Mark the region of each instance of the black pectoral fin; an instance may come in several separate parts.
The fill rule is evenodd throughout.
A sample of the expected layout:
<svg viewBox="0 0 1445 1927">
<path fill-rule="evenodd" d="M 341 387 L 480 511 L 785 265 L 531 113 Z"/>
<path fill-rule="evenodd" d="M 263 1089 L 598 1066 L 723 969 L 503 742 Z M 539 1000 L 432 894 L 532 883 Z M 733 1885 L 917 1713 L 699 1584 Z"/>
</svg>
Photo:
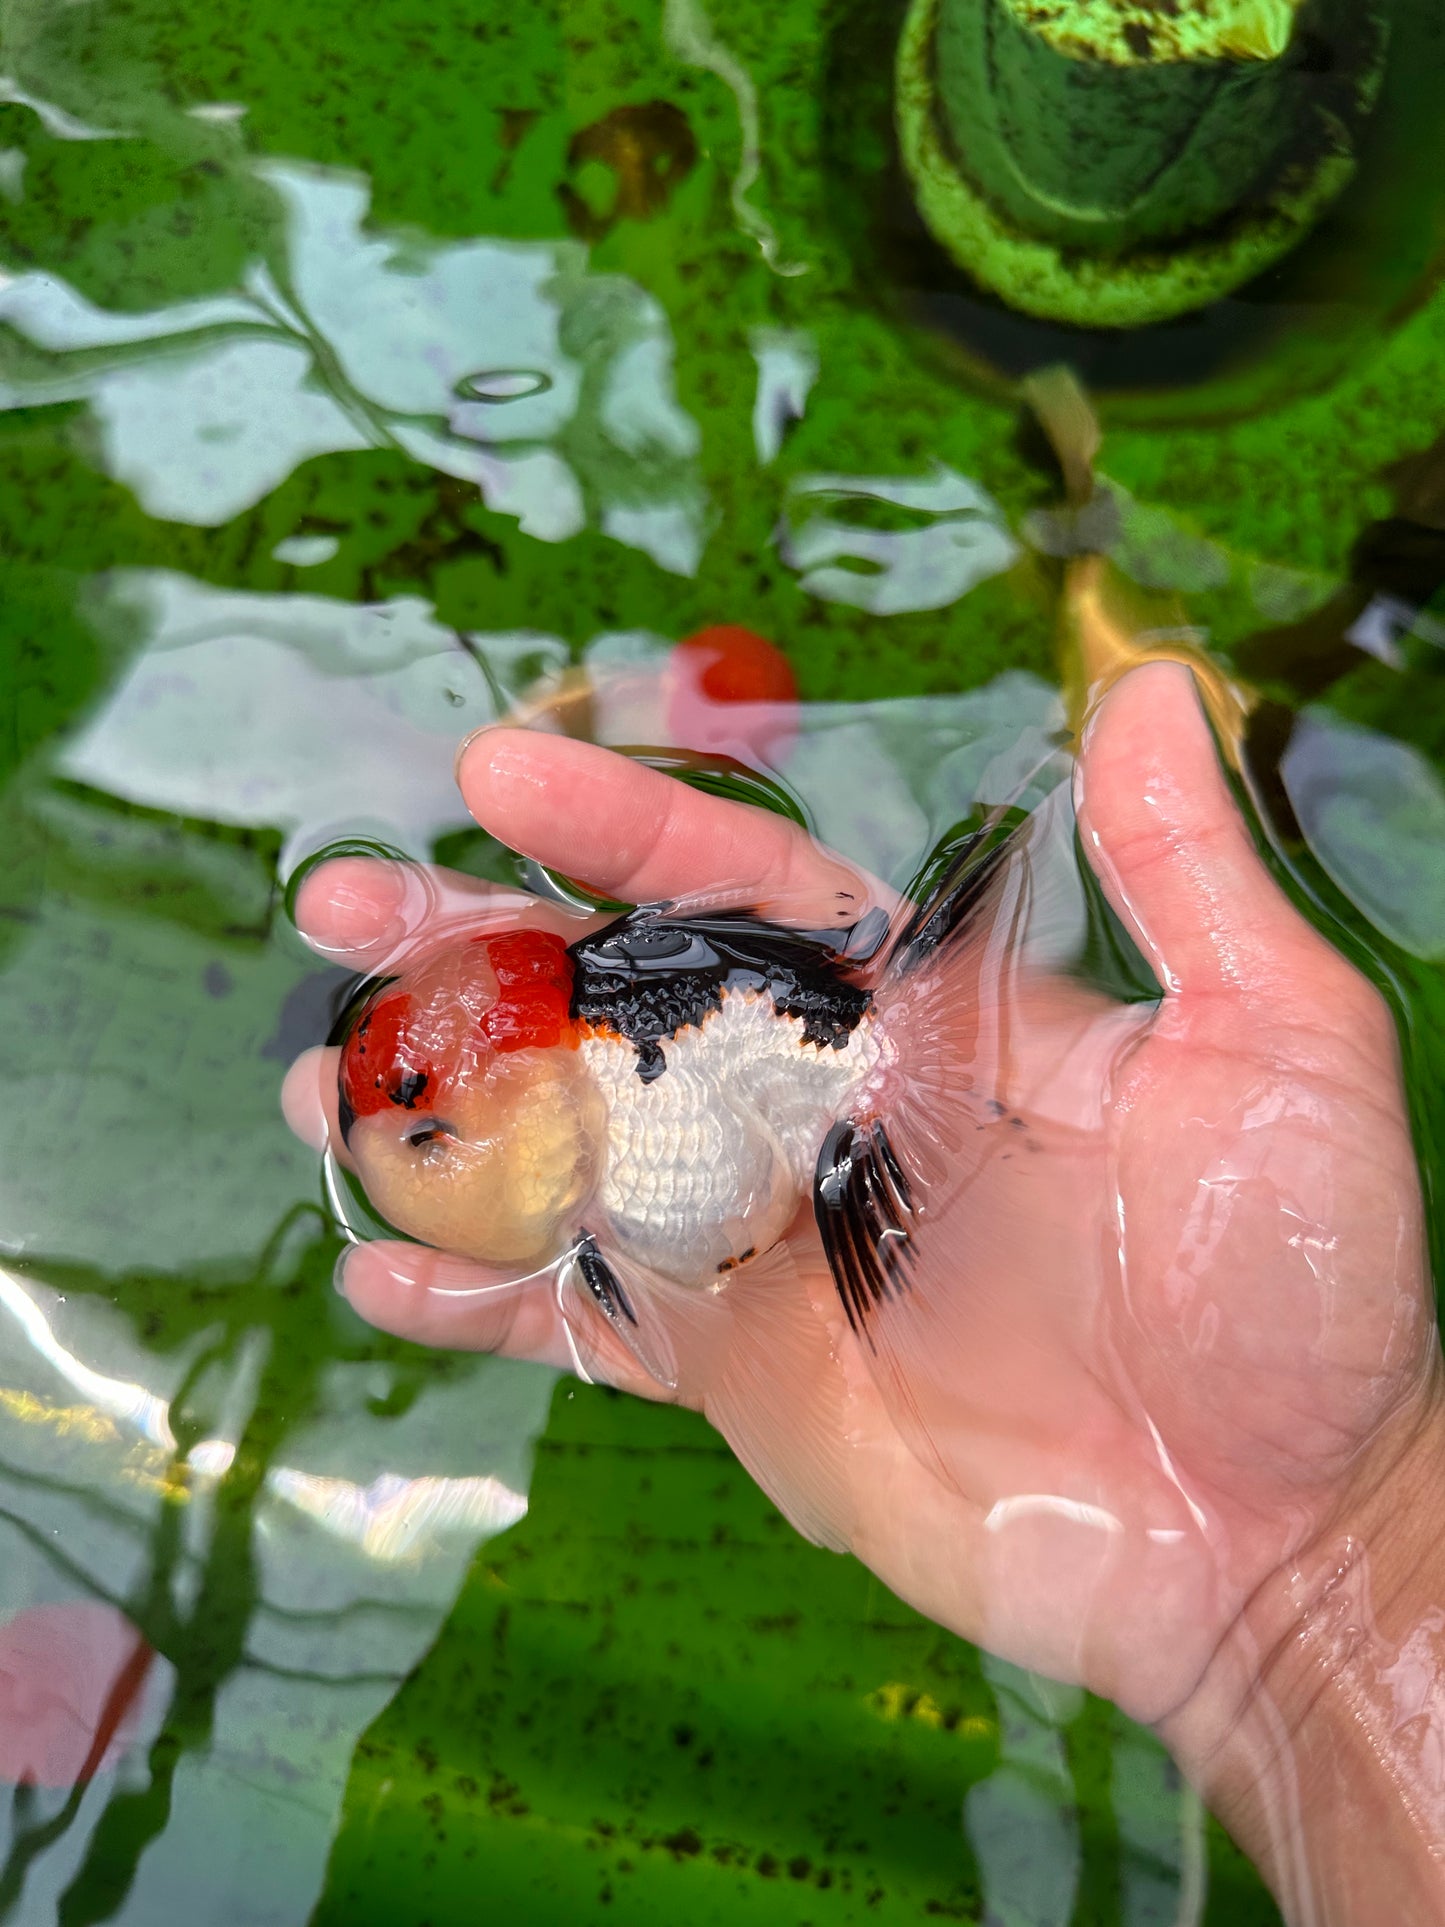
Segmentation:
<svg viewBox="0 0 1445 1927">
<path fill-rule="evenodd" d="M 865 1348 L 871 1374 L 902 1437 L 931 1472 L 960 1490 L 948 1450 L 951 1436 L 949 1362 L 957 1353 L 951 1318 L 949 1253 L 939 1243 L 939 1227 L 925 1219 L 920 1188 L 882 1122 L 876 1119 L 862 1124 L 844 1120 L 833 1128 L 820 1154 L 815 1183 L 815 1215 L 834 1280 L 851 1328 Z"/>
<path fill-rule="evenodd" d="M 594 1237 L 589 1233 L 583 1232 L 575 1253 L 575 1261 L 582 1280 L 594 1301 L 615 1328 L 625 1323 L 635 1328 L 638 1322 L 636 1313 L 616 1272 L 603 1255 Z"/>
<path fill-rule="evenodd" d="M 815 1175 L 814 1200 L 815 1216 L 835 1282 L 852 1330 L 872 1342 L 868 1329 L 870 1315 L 888 1299 L 901 1299 L 911 1286 L 917 1223 L 912 1187 L 880 1120 L 860 1125 L 844 1119 L 834 1126 L 821 1149 Z"/>
<path fill-rule="evenodd" d="M 680 1372 L 678 1346 L 681 1310 L 679 1288 L 631 1260 L 621 1251 L 604 1251 L 596 1236 L 582 1229 L 562 1277 L 559 1301 L 573 1346 L 575 1362 L 584 1376 L 606 1383 L 618 1382 L 615 1354 L 618 1345 L 663 1389 L 676 1390 Z M 599 1333 L 599 1315 L 607 1330 Z"/>
</svg>

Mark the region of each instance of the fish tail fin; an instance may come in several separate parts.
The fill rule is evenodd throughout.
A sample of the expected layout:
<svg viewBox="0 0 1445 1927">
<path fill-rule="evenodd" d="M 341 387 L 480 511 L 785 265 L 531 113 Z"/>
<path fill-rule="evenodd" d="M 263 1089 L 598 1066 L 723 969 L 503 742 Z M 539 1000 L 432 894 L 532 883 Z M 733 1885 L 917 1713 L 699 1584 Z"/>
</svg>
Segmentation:
<svg viewBox="0 0 1445 1927">
<path fill-rule="evenodd" d="M 792 1236 L 735 1272 L 721 1297 L 728 1315 L 727 1342 L 700 1361 L 701 1406 L 711 1423 L 728 1439 L 743 1466 L 803 1536 L 826 1549 L 847 1552 L 855 1542 L 856 1528 L 845 1392 L 836 1368 L 826 1318 L 819 1314 Z M 814 1282 L 821 1302 L 829 1295 L 814 1258 Z"/>
<path fill-rule="evenodd" d="M 1002 805 L 976 812 L 974 819 L 958 824 L 935 847 L 905 893 L 905 907 L 891 929 L 883 949 L 882 992 L 910 986 L 917 995 L 920 973 L 932 966 L 941 966 L 951 951 L 977 937 L 985 910 L 993 903 L 1000 876 L 1029 817 L 1017 806 Z"/>
<path fill-rule="evenodd" d="M 869 1193 L 880 1205 L 890 1196 L 905 1205 L 918 1190 L 941 1182 L 953 1153 L 973 1130 L 978 1102 L 974 1078 L 960 1084 L 955 1070 L 963 1038 L 985 1038 L 1011 1000 L 1011 985 L 1022 965 L 1022 938 L 1033 909 L 1032 833 L 1040 820 L 1014 805 L 980 811 L 975 821 L 959 825 L 937 845 L 911 887 L 885 947 L 874 993 L 877 1017 L 892 1062 L 882 1090 L 882 1108 L 868 1126 L 876 1133 L 878 1165 Z"/>
<path fill-rule="evenodd" d="M 886 1052 L 881 1078 L 854 1115 L 835 1124 L 819 1155 L 814 1184 L 814 1215 L 843 1308 L 893 1418 L 917 1455 L 952 1483 L 956 1459 L 940 1431 L 948 1390 L 938 1382 L 941 1361 L 956 1353 L 959 1284 L 970 1265 L 940 1221 L 987 1161 L 1006 1149 L 1018 1122 L 1006 1102 L 1008 1034 L 1020 973 L 1028 968 L 1022 945 L 1034 893 L 1029 835 L 1018 811 L 995 811 L 945 844 L 925 874 L 921 894 L 893 935 L 875 992 L 877 1021 Z"/>
</svg>

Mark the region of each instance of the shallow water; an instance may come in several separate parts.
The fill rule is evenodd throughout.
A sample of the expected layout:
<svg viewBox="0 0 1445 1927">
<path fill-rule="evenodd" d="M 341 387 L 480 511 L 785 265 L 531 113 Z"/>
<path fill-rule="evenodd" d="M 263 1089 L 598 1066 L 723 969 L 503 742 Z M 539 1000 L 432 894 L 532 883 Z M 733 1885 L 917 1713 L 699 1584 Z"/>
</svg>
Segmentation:
<svg viewBox="0 0 1445 1927">
<path fill-rule="evenodd" d="M 1108 1707 L 983 1658 L 902 1608 L 862 1570 L 799 1543 L 702 1422 L 499 1361 L 427 1354 L 365 1330 L 328 1287 L 336 1247 L 313 1156 L 290 1140 L 276 1106 L 283 1066 L 325 1029 L 338 978 L 307 956 L 285 919 L 282 882 L 302 854 L 344 833 L 507 878 L 513 861 L 462 818 L 449 770 L 453 742 L 564 662 L 647 663 L 705 623 L 743 622 L 786 648 L 808 704 L 782 775 L 823 837 L 901 885 L 939 831 L 1032 771 L 1057 776 L 1059 483 L 1006 378 L 1063 352 L 1102 385 L 1117 562 L 1148 586 L 1177 589 L 1220 657 L 1263 689 L 1243 777 L 1274 862 L 1298 898 L 1385 986 L 1403 1019 L 1423 1164 L 1433 1192 L 1442 1144 L 1445 771 L 1445 301 L 1433 288 L 1445 217 L 1413 136 L 1440 29 L 1408 7 L 1369 167 L 1305 257 L 1204 320 L 1153 331 L 1138 351 L 1009 322 L 944 269 L 910 222 L 888 158 L 883 11 L 580 5 L 527 12 L 231 8 L 224 21 L 102 0 L 0 14 L 0 631 L 9 654 L 0 997 L 11 1054 L 0 1219 L 0 1619 L 75 1600 L 109 1601 L 156 1653 L 109 1708 L 114 1734 L 69 1792 L 126 1652 L 96 1687 L 64 1622 L 26 1621 L 15 1667 L 53 1677 L 0 1717 L 47 1727 L 61 1785 L 0 1788 L 0 1918 L 26 1923 L 466 1919 L 483 1896 L 500 1918 L 759 1921 L 1242 1922 L 1276 1917 L 1252 1873 L 1184 1791 L 1155 1743 Z"/>
</svg>

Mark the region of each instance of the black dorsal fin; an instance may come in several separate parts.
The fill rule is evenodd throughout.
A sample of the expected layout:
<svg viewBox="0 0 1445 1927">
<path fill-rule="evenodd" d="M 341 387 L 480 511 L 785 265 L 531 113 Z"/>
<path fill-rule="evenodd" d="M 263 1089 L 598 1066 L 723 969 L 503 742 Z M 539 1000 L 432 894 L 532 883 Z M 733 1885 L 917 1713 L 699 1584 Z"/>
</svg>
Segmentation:
<svg viewBox="0 0 1445 1927">
<path fill-rule="evenodd" d="M 915 906 L 895 935 L 889 952 L 888 971 L 907 974 L 941 951 L 966 927 L 1007 857 L 1028 817 L 1014 809 L 1000 808 L 989 812 L 978 826 L 954 831 L 936 848 L 910 891 Z"/>
</svg>

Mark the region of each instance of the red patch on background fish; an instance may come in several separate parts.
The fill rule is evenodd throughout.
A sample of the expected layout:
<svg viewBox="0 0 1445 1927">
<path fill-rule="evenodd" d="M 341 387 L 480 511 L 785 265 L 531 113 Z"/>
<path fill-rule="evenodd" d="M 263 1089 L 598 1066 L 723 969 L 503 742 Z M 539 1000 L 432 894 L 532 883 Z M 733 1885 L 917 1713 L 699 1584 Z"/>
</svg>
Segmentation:
<svg viewBox="0 0 1445 1927">
<path fill-rule="evenodd" d="M 120 1610 L 100 1601 L 77 1601 L 30 1607 L 0 1627 L 0 1781 L 60 1790 L 85 1781 L 120 1757 L 132 1733 L 153 1651 L 133 1624 Z"/>
<path fill-rule="evenodd" d="M 713 703 L 766 702 L 797 702 L 796 682 L 786 657 L 766 639 L 738 625 L 716 625 L 695 633 L 678 644 L 674 657 L 695 664 L 697 688 Z"/>
<path fill-rule="evenodd" d="M 459 954 L 419 965 L 408 989 L 389 985 L 362 1015 L 343 1047 L 340 1075 L 342 1095 L 356 1117 L 376 1115 L 395 1107 L 410 1111 L 435 1109 L 448 1085 L 481 1045 L 503 1053 L 576 1041 L 569 1013 L 573 969 L 560 935 L 526 927 L 495 936 L 479 935 Z M 467 952 L 479 947 L 490 973 L 484 992 L 477 972 L 467 973 Z"/>
<path fill-rule="evenodd" d="M 743 760 L 777 762 L 795 741 L 798 693 L 793 671 L 785 656 L 770 641 L 739 625 L 717 625 L 701 630 L 679 642 L 670 654 L 666 676 L 667 725 L 671 739 L 682 747 L 741 756 Z"/>
</svg>

